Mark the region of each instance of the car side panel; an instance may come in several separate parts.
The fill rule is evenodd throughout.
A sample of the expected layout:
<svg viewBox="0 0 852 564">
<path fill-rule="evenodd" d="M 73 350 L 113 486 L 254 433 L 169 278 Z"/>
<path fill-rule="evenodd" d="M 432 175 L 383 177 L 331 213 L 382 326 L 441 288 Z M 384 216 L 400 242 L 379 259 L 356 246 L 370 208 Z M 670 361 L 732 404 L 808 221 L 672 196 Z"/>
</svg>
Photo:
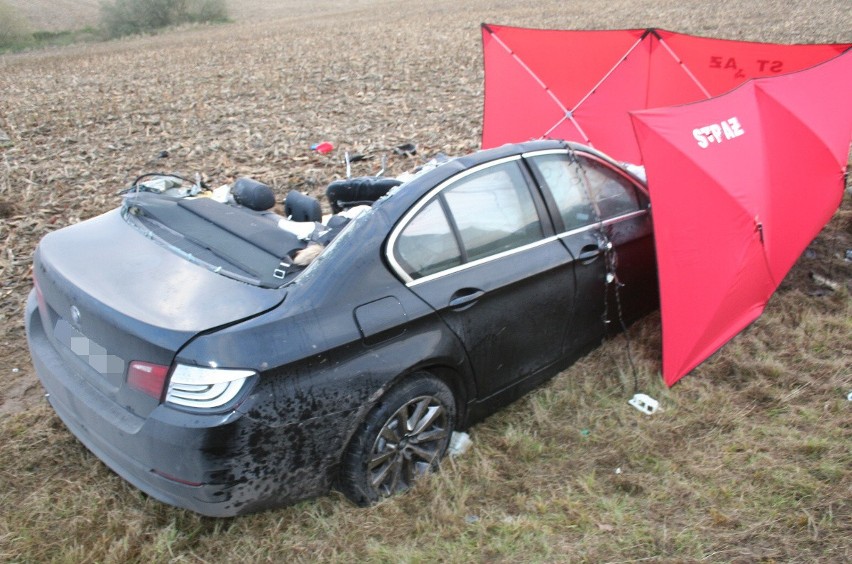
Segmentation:
<svg viewBox="0 0 852 564">
<path fill-rule="evenodd" d="M 510 255 L 489 260 L 437 278 L 410 284 L 410 289 L 432 306 L 465 345 L 473 367 L 480 399 L 490 396 L 556 361 L 561 355 L 561 348 L 567 329 L 571 324 L 574 295 L 573 259 L 557 239 L 553 238 Z M 453 306 L 453 300 L 475 292 L 482 296 L 461 306 Z"/>
<path fill-rule="evenodd" d="M 313 265 L 293 284 L 287 287 L 287 298 L 281 306 L 263 315 L 194 339 L 178 353 L 177 361 L 197 364 L 253 368 L 264 374 L 275 374 L 278 367 L 299 365 L 312 359 L 333 365 L 361 355 L 366 365 L 376 366 L 386 379 L 393 371 L 397 376 L 429 359 L 449 359 L 450 367 L 458 370 L 463 379 L 462 389 L 466 395 L 475 395 L 462 347 L 434 310 L 412 293 L 388 270 L 381 256 L 381 249 L 387 226 L 382 214 L 372 214 L 339 236 L 324 253 L 319 262 Z M 391 304 L 395 315 L 375 320 L 375 328 L 364 335 L 365 317 L 357 317 L 379 304 Z M 384 358 L 378 363 L 379 351 L 394 349 L 400 358 Z M 411 342 L 411 351 L 398 352 L 399 344 Z M 326 372 L 328 378 L 339 378 L 342 372 Z M 391 323 L 394 316 L 399 323 Z"/>
<path fill-rule="evenodd" d="M 620 330 L 621 321 L 630 324 L 659 307 L 659 298 L 655 251 L 651 215 L 646 209 L 639 213 L 605 222 L 604 230 L 615 249 L 616 273 L 619 286 L 609 285 L 608 312 L 611 330 Z M 615 295 L 616 288 L 620 294 Z"/>
<path fill-rule="evenodd" d="M 463 375 L 467 370 L 467 360 L 456 339 L 435 314 L 431 314 L 406 325 L 404 333 L 372 346 L 365 344 L 360 336 L 348 344 L 318 353 L 300 360 L 262 371 L 254 388 L 237 411 L 242 415 L 206 452 L 221 462 L 218 472 L 209 478 L 215 483 L 228 485 L 228 507 L 240 514 L 292 502 L 325 492 L 335 484 L 338 462 L 352 435 L 381 396 L 397 382 L 413 371 L 441 366 L 442 373 L 451 372 L 457 374 L 456 386 L 463 387 Z M 277 339 L 291 344 L 300 339 L 281 331 L 256 340 L 256 350 L 275 349 Z M 196 342 L 215 347 L 219 340 L 212 335 Z"/>
<path fill-rule="evenodd" d="M 603 239 L 597 223 L 575 232 L 562 233 L 559 238 L 574 260 L 574 271 L 576 291 L 576 305 L 573 317 L 562 344 L 563 356 L 572 356 L 589 345 L 599 343 L 604 336 L 605 328 L 603 316 L 606 287 L 606 259 L 603 246 Z"/>
<path fill-rule="evenodd" d="M 380 256 L 381 242 L 372 241 L 377 224 L 380 231 L 382 216 L 375 216 L 361 226 L 354 225 L 357 247 L 346 246 L 346 252 L 331 253 L 307 275 L 308 282 L 289 285 L 286 302 L 271 312 L 194 339 L 177 354 L 180 362 L 253 368 L 261 372 L 256 384 L 238 410 L 241 416 L 220 440 L 215 453 L 224 466 L 215 477 L 216 483 L 229 483 L 229 504 L 239 513 L 259 510 L 321 493 L 334 485 L 339 460 L 350 439 L 370 410 L 388 389 L 414 371 L 432 368 L 451 379 L 465 413 L 467 399 L 476 397 L 467 357 L 461 344 L 432 308 L 404 287 L 386 268 Z M 364 317 L 378 311 L 375 317 Z"/>
</svg>

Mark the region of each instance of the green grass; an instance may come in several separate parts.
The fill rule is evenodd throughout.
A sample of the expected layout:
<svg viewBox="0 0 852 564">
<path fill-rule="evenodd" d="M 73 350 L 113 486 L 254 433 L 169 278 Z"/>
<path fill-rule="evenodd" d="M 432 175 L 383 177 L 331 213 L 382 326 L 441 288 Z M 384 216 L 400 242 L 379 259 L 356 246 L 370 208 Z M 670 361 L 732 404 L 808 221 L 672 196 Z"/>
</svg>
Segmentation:
<svg viewBox="0 0 852 564">
<path fill-rule="evenodd" d="M 103 40 L 103 35 L 98 29 L 90 27 L 74 30 L 52 31 L 37 31 L 17 38 L 13 41 L 0 45 L 0 53 L 11 52 L 16 52 L 33 49 L 39 49 L 49 47 L 59 47 L 79 43 L 85 43 Z"/>
<path fill-rule="evenodd" d="M 101 36 L 100 31 L 92 27 L 88 27 L 75 30 L 53 31 L 38 31 L 33 34 L 33 40 L 37 46 L 60 46 L 69 45 L 75 43 L 100 40 Z"/>
<path fill-rule="evenodd" d="M 6 5 L 0 0 L 0 54 L 53 47 L 60 47 L 78 43 L 87 43 L 103 41 L 121 36 L 144 33 L 155 33 L 180 25 L 232 23 L 227 14 L 227 8 L 223 0 L 196 0 L 188 4 L 179 2 L 171 2 L 171 4 L 186 6 L 183 12 L 173 14 L 160 23 L 153 23 L 144 19 L 152 13 L 147 3 L 152 1 L 157 5 L 163 5 L 163 0 L 119 0 L 118 8 L 114 5 L 105 5 L 99 27 L 88 26 L 78 29 L 52 30 L 33 30 L 27 21 L 11 7 Z"/>
</svg>

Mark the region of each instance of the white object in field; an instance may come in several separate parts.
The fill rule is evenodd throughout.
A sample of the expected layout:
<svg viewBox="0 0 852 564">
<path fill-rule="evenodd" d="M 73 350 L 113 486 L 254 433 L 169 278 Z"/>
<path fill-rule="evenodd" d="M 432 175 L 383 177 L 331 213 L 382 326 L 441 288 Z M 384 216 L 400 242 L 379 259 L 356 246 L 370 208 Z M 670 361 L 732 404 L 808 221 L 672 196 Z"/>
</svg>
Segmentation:
<svg viewBox="0 0 852 564">
<path fill-rule="evenodd" d="M 654 413 L 658 408 L 658 401 L 645 394 L 637 393 L 627 402 L 638 410 L 649 415 Z"/>
<path fill-rule="evenodd" d="M 225 204 L 233 202 L 233 197 L 231 194 L 231 185 L 222 185 L 212 191 L 211 198 L 215 201 Z"/>
<path fill-rule="evenodd" d="M 165 176 L 157 176 L 139 184 L 140 188 L 144 188 L 151 192 L 162 193 L 170 189 L 181 187 L 182 182 L 176 178 Z"/>
<path fill-rule="evenodd" d="M 818 274 L 811 272 L 809 274 L 811 279 L 816 283 L 820 285 L 828 288 L 834 291 L 838 291 L 842 285 Z"/>
<path fill-rule="evenodd" d="M 450 441 L 448 448 L 448 453 L 452 456 L 457 456 L 465 454 L 471 447 L 473 443 L 468 434 L 464 432 L 453 432 Z"/>
<path fill-rule="evenodd" d="M 848 397 L 847 395 L 847 400 L 850 401 L 852 401 L 852 392 L 849 392 Z"/>
</svg>

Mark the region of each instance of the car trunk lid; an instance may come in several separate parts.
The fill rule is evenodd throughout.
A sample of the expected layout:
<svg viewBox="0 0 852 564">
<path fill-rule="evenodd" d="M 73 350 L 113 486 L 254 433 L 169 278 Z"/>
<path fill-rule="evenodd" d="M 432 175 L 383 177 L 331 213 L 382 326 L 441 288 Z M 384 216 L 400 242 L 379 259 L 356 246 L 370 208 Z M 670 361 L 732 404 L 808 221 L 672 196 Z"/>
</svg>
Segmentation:
<svg viewBox="0 0 852 564">
<path fill-rule="evenodd" d="M 95 388 L 135 414 L 143 416 L 157 405 L 160 400 L 126 385 L 127 369 L 133 360 L 169 367 L 178 350 L 197 334 L 234 323 L 267 311 L 283 301 L 287 290 L 262 288 L 221 275 L 168 249 L 125 222 L 117 209 L 106 214 L 48 235 L 39 243 L 34 262 L 34 273 L 40 305 L 40 316 L 46 335 L 69 369 L 74 370 Z"/>
</svg>

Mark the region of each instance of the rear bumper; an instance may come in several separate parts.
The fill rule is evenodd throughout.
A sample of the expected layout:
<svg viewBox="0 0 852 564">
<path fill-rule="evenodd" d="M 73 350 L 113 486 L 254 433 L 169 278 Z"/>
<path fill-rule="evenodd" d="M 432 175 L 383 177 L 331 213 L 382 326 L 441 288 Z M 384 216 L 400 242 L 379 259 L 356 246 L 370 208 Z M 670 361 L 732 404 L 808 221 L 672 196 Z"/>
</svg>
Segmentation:
<svg viewBox="0 0 852 564">
<path fill-rule="evenodd" d="M 35 296 L 31 292 L 26 309 L 26 331 L 34 367 L 46 391 L 50 404 L 71 432 L 91 451 L 120 476 L 155 499 L 209 516 L 221 517 L 242 514 L 290 503 L 327 491 L 331 482 L 331 470 L 342 447 L 339 437 L 347 413 L 334 414 L 287 426 L 273 427 L 245 412 L 263 412 L 260 395 L 251 394 L 238 410 L 216 414 L 188 413 L 161 404 L 145 417 L 139 417 L 119 406 L 66 364 L 46 335 L 38 311 Z M 314 458 L 305 464 L 304 451 L 313 453 Z"/>
</svg>

